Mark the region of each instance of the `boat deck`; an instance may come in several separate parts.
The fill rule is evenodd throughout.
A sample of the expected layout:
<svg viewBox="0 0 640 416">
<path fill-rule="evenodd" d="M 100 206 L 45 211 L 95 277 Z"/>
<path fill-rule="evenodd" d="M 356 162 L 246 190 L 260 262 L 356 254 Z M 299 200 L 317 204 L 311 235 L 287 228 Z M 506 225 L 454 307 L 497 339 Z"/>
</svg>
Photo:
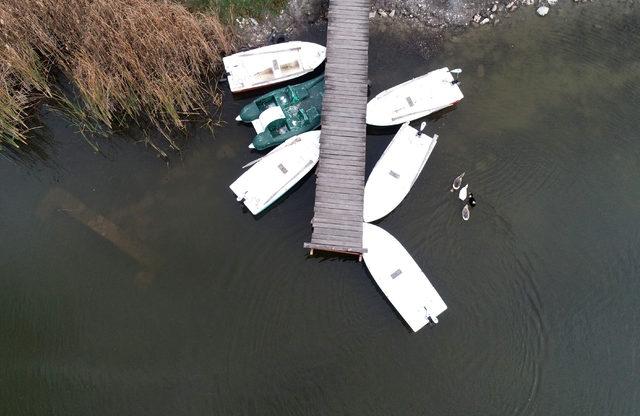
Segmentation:
<svg viewBox="0 0 640 416">
<path fill-rule="evenodd" d="M 325 92 L 323 103 L 320 144 L 320 158 L 316 174 L 316 188 L 312 235 L 311 242 L 303 244 L 306 249 L 362 255 L 366 250 L 362 245 L 366 133 L 366 122 L 369 28 L 369 0 L 330 0 L 328 25 L 325 76 Z"/>
</svg>

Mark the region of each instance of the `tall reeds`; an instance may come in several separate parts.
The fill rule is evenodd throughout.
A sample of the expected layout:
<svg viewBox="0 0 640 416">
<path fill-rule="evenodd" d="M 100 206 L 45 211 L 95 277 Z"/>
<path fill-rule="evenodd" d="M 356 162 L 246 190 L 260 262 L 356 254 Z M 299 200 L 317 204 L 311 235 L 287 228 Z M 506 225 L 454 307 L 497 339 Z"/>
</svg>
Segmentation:
<svg viewBox="0 0 640 416">
<path fill-rule="evenodd" d="M 0 5 L 0 35 L 3 45 L 0 55 L 0 143 L 16 146 L 26 142 L 30 107 L 38 98 L 47 98 L 84 124 L 112 129 L 132 121 L 151 125 L 165 132 L 184 127 L 184 121 L 188 114 L 205 112 L 215 95 L 213 77 L 221 69 L 221 56 L 232 49 L 232 36 L 215 15 L 191 13 L 182 6 L 168 1 L 140 0 L 4 0 Z M 58 88 L 61 78 L 71 83 L 77 97 L 70 97 Z"/>
</svg>

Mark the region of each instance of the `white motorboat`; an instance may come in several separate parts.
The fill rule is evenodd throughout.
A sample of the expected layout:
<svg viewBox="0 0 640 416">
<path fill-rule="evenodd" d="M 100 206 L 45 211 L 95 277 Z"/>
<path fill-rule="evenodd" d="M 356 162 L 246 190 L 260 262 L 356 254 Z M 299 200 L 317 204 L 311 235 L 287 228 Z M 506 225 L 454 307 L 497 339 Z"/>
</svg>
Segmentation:
<svg viewBox="0 0 640 416">
<path fill-rule="evenodd" d="M 239 92 L 251 90 L 286 81 L 302 76 L 315 70 L 325 59 L 326 50 L 324 46 L 309 42 L 293 41 L 267 46 L 231 55 L 223 58 L 224 67 L 227 73 L 227 78 L 232 92 Z"/>
<path fill-rule="evenodd" d="M 464 97 L 458 85 L 451 72 L 448 68 L 444 67 L 408 81 L 380 93 L 370 101 L 367 106 L 366 120 L 367 124 L 377 126 L 387 126 L 401 124 L 405 122 L 415 120 L 455 104 Z"/>
<path fill-rule="evenodd" d="M 238 201 L 242 201 L 253 215 L 257 215 L 272 204 L 292 187 L 315 166 L 319 158 L 319 150 L 320 130 L 304 133 L 287 140 L 258 161 L 246 172 L 229 186 L 237 197 Z"/>
<path fill-rule="evenodd" d="M 365 264 L 379 287 L 412 330 L 416 332 L 428 323 L 437 323 L 439 315 L 448 308 L 429 280 L 405 249 L 391 234 L 379 227 L 368 223 L 363 223 L 363 244 L 367 251 L 363 256 Z"/>
<path fill-rule="evenodd" d="M 375 221 L 387 215 L 399 205 L 409 192 L 425 165 L 437 142 L 438 136 L 430 137 L 405 123 L 399 130 L 386 149 L 374 167 L 365 185 L 364 196 L 363 218 L 365 222 Z"/>
</svg>

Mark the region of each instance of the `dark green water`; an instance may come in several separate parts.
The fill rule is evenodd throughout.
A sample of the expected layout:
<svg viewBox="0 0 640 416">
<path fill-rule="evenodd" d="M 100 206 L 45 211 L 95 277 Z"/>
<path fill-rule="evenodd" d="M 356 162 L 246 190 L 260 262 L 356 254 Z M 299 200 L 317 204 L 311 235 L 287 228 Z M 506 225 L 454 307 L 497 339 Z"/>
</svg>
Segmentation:
<svg viewBox="0 0 640 416">
<path fill-rule="evenodd" d="M 440 141 L 409 197 L 381 225 L 397 237 L 420 264 L 449 306 L 437 325 L 412 335 L 377 289 L 362 264 L 348 260 L 307 257 L 301 245 L 310 238 L 314 188 L 312 176 L 258 220 L 242 210 L 227 187 L 241 172 L 240 166 L 256 157 L 246 150 L 252 130 L 231 121 L 246 100 L 227 100 L 223 117 L 230 122 L 213 139 L 203 130 L 168 168 L 144 147 L 115 138 L 102 156 L 94 155 L 62 121 L 49 115 L 48 162 L 21 163 L 0 161 L 3 190 L 0 196 L 0 414 L 7 415 L 526 415 L 636 415 L 640 413 L 640 257 L 640 202 L 638 120 L 640 69 L 640 8 L 619 2 L 605 4 L 561 5 L 541 19 L 528 7 L 494 28 L 483 27 L 446 41 L 442 50 L 426 55 L 415 48 L 419 41 L 373 30 L 370 69 L 374 93 L 439 66 L 462 67 L 465 98 L 458 108 L 432 121 L 426 130 L 440 134 Z M 469 223 L 461 223 L 459 201 L 448 191 L 452 178 L 463 170 L 479 203 Z M 369 136 L 369 171 L 393 134 Z"/>
</svg>

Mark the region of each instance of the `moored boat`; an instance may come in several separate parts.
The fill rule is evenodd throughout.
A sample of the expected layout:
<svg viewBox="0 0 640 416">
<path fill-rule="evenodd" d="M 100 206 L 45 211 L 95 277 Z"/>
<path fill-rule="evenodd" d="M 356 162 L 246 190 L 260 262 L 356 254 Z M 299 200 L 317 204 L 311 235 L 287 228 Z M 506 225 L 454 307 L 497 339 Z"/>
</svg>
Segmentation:
<svg viewBox="0 0 640 416">
<path fill-rule="evenodd" d="M 311 72 L 317 68 L 325 59 L 326 50 L 324 46 L 308 42 L 292 41 L 272 45 L 237 53 L 223 58 L 224 67 L 227 73 L 227 78 L 232 92 L 241 92 L 276 84 L 296 78 Z"/>
<path fill-rule="evenodd" d="M 273 150 L 257 162 L 246 172 L 229 186 L 237 197 L 238 201 L 242 201 L 253 215 L 257 215 L 276 201 L 292 187 L 312 169 L 318 161 L 319 155 L 319 145 L 320 131 L 310 131 L 290 139 Z"/>
<path fill-rule="evenodd" d="M 398 206 L 407 195 L 423 169 L 437 142 L 438 136 L 430 137 L 413 128 L 406 122 L 396 134 L 374 167 L 365 185 L 364 196 L 363 218 L 365 222 L 375 221 L 385 216 Z"/>
<path fill-rule="evenodd" d="M 254 138 L 250 147 L 260 150 L 275 146 L 294 136 L 319 127 L 321 120 L 321 114 L 324 91 L 324 76 L 323 75 L 299 84 L 278 89 L 263 95 L 244 107 L 237 119 L 238 121 L 251 122 L 256 130 L 257 134 Z"/>
<path fill-rule="evenodd" d="M 450 70 L 445 67 L 410 80 L 382 92 L 369 101 L 367 108 L 366 120 L 367 124 L 377 126 L 391 126 L 418 119 L 457 103 L 464 97 Z"/>
<path fill-rule="evenodd" d="M 365 264 L 379 287 L 394 307 L 415 333 L 428 323 L 438 323 L 438 316 L 448 308 L 427 277 L 402 245 L 389 233 L 376 225 L 363 223 L 363 244 L 367 251 L 363 256 Z"/>
</svg>

